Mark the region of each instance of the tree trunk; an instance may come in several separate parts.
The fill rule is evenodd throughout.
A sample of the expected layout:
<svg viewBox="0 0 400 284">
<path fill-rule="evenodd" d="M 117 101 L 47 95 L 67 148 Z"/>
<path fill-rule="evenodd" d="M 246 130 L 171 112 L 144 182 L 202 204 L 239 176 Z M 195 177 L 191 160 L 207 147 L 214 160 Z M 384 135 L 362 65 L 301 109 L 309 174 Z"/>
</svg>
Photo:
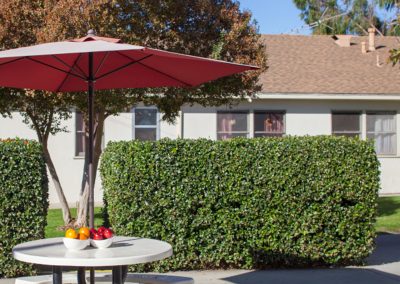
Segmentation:
<svg viewBox="0 0 400 284">
<path fill-rule="evenodd" d="M 72 220 L 70 210 L 61 185 L 57 172 L 54 165 L 49 151 L 48 150 L 48 139 L 51 127 L 51 124 L 53 120 L 53 112 L 50 113 L 48 118 L 47 125 L 44 131 L 39 127 L 38 120 L 32 111 L 26 110 L 26 112 L 32 123 L 34 129 L 35 129 L 38 139 L 39 143 L 42 145 L 45 162 L 50 173 L 57 195 L 61 206 L 64 224 L 65 225 L 69 225 Z"/>
<path fill-rule="evenodd" d="M 88 209 L 89 189 L 89 183 L 88 176 L 89 172 L 88 165 L 88 146 L 85 150 L 85 154 L 84 171 L 83 173 L 80 197 L 77 210 L 77 216 L 75 226 L 87 226 Z M 104 126 L 105 114 L 101 112 L 95 114 L 94 139 L 93 169 L 93 177 L 94 181 L 96 180 L 98 163 L 102 152 L 102 142 Z M 88 127 L 85 128 L 88 129 Z"/>
<path fill-rule="evenodd" d="M 66 199 L 57 173 L 54 165 L 51 158 L 50 154 L 48 150 L 47 143 L 42 143 L 45 161 L 49 170 L 55 189 L 61 206 L 63 217 L 64 224 L 67 225 L 72 221 L 69 207 Z"/>
</svg>

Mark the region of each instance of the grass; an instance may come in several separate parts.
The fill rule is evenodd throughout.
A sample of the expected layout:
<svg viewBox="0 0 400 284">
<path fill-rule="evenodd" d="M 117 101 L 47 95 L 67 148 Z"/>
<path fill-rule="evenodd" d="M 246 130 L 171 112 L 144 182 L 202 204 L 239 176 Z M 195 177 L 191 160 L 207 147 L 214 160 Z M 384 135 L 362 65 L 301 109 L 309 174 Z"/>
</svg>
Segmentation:
<svg viewBox="0 0 400 284">
<path fill-rule="evenodd" d="M 378 202 L 378 216 L 376 224 L 376 228 L 377 232 L 382 233 L 386 232 L 393 233 L 400 233 L 400 196 L 392 196 L 388 197 L 379 197 Z M 57 230 L 57 228 L 63 225 L 61 210 L 59 209 L 50 209 L 47 217 L 48 224 L 46 228 L 46 238 L 55 237 L 60 237 L 64 236 L 64 231 Z M 95 226 L 97 227 L 102 225 L 103 221 L 100 207 L 95 207 Z M 76 216 L 76 209 L 71 209 L 72 216 Z"/>
<path fill-rule="evenodd" d="M 379 197 L 378 202 L 378 216 L 376 224 L 376 228 L 377 232 L 381 232 L 400 233 L 400 196 L 392 196 L 388 197 Z"/>
<path fill-rule="evenodd" d="M 47 238 L 58 237 L 63 237 L 64 235 L 64 231 L 58 230 L 59 226 L 63 226 L 63 221 L 61 209 L 49 209 L 48 215 L 47 218 L 47 226 L 45 230 L 45 237 Z M 98 227 L 102 225 L 103 221 L 102 217 L 101 208 L 96 206 L 95 211 L 95 227 Z M 76 215 L 76 210 L 75 208 L 71 208 L 71 213 L 74 218 Z"/>
</svg>

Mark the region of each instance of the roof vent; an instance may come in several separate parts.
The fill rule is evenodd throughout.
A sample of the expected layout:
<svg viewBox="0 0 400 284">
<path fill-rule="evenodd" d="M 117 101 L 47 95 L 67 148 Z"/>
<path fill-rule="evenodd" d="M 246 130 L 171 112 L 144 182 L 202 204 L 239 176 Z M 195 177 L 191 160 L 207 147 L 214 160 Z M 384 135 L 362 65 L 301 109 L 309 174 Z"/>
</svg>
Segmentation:
<svg viewBox="0 0 400 284">
<path fill-rule="evenodd" d="M 375 51 L 376 47 L 375 49 L 375 30 L 376 32 L 375 28 L 370 28 L 368 29 L 369 39 L 369 51 Z"/>
<path fill-rule="evenodd" d="M 366 46 L 366 42 L 364 41 L 362 42 L 361 43 L 361 50 L 362 54 L 366 54 L 367 52 Z"/>
<path fill-rule="evenodd" d="M 335 42 L 338 46 L 343 47 L 350 47 L 351 43 L 351 41 L 352 35 L 336 35 L 333 37 L 335 40 Z"/>
</svg>

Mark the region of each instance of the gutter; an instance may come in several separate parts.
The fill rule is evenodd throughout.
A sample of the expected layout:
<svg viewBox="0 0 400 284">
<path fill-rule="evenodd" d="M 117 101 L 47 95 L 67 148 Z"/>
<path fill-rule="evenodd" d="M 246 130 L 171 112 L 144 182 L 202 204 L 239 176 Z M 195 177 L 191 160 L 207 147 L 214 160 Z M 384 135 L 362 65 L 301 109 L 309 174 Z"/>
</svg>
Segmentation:
<svg viewBox="0 0 400 284">
<path fill-rule="evenodd" d="M 400 101 L 400 94 L 326 94 L 304 93 L 257 93 L 252 99 L 278 99 L 301 100 L 346 100 L 375 101 Z"/>
</svg>

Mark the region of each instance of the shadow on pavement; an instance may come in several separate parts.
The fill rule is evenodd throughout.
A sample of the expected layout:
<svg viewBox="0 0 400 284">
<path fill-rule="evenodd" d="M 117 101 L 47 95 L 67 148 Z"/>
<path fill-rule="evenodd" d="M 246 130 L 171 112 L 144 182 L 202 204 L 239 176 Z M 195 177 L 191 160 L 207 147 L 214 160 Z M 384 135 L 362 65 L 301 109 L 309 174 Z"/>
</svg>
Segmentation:
<svg viewBox="0 0 400 284">
<path fill-rule="evenodd" d="M 367 265 L 381 265 L 396 262 L 400 262 L 400 234 L 382 234 L 377 236 L 376 243 L 376 248 L 372 255 L 367 259 Z"/>
<path fill-rule="evenodd" d="M 253 284 L 274 283 L 279 284 L 283 283 L 298 284 L 334 284 L 338 283 L 345 284 L 352 284 L 361 283 L 365 284 L 374 283 L 385 284 L 400 283 L 400 276 L 389 272 L 394 270 L 400 269 L 400 264 L 395 264 L 400 262 L 400 234 L 380 234 L 376 240 L 376 248 L 372 255 L 367 260 L 366 265 L 379 267 L 351 268 L 313 269 L 294 269 L 268 270 L 252 271 L 241 274 L 228 277 L 221 279 L 228 283 L 241 284 Z"/>
<path fill-rule="evenodd" d="M 265 283 L 284 284 L 288 283 L 293 284 L 362 284 L 376 283 L 383 284 L 392 284 L 400 282 L 400 277 L 392 274 L 383 272 L 374 269 L 346 268 L 341 269 L 307 269 L 301 270 L 295 269 L 254 271 L 222 279 L 227 283 L 242 284 L 261 284 Z"/>
</svg>

